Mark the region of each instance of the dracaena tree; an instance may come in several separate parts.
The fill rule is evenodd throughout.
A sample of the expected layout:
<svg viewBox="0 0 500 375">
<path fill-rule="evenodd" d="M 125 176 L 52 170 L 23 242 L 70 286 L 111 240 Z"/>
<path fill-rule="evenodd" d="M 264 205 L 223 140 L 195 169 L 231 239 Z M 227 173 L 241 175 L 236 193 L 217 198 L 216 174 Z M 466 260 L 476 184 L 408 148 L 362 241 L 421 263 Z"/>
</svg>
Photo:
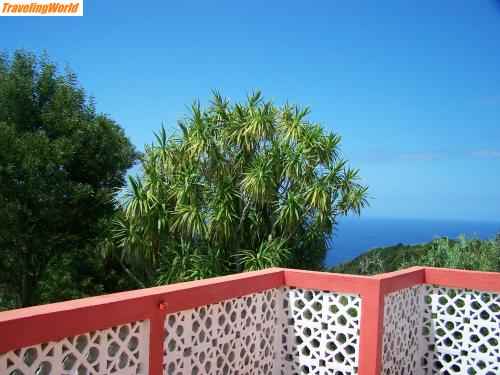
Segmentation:
<svg viewBox="0 0 500 375">
<path fill-rule="evenodd" d="M 258 90 L 247 98 L 246 102 L 233 104 L 216 92 L 206 108 L 201 108 L 199 102 L 194 102 L 187 117 L 179 122 L 179 130 L 168 137 L 164 128 L 156 135 L 155 142 L 145 150 L 142 176 L 130 179 L 129 189 L 116 201 L 122 209 L 113 229 L 113 243 L 132 264 L 139 264 L 145 280 L 163 283 L 203 278 L 232 272 L 261 269 L 272 266 L 286 266 L 309 269 L 321 269 L 337 216 L 351 213 L 359 214 L 367 202 L 367 188 L 360 183 L 357 170 L 350 168 L 339 152 L 340 136 L 309 120 L 309 109 L 293 105 L 276 106 L 271 100 L 265 101 Z"/>
</svg>

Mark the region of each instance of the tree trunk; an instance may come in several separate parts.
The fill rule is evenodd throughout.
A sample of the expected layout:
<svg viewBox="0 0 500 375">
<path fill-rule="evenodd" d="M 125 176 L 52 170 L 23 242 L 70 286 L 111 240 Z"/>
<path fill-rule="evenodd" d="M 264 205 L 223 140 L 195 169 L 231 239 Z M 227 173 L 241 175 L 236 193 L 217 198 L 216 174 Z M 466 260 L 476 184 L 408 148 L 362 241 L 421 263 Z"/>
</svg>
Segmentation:
<svg viewBox="0 0 500 375">
<path fill-rule="evenodd" d="M 238 254 L 238 252 L 240 249 L 243 225 L 247 215 L 250 208 L 251 202 L 249 199 L 245 204 L 236 233 L 235 253 L 237 272 L 243 272 L 243 266 L 240 261 Z"/>
<path fill-rule="evenodd" d="M 124 263 L 123 263 L 121 258 L 118 258 L 120 265 L 125 272 L 141 289 L 146 288 L 145 284 L 144 284 L 127 268 Z"/>
</svg>

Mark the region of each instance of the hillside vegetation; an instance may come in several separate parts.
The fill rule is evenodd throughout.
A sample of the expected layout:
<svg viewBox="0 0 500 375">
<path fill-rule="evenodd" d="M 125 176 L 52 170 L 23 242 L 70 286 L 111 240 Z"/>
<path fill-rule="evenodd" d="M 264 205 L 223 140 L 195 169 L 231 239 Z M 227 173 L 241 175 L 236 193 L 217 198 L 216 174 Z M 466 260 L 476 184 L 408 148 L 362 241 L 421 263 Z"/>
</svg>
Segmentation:
<svg viewBox="0 0 500 375">
<path fill-rule="evenodd" d="M 428 243 L 411 245 L 400 244 L 393 246 L 373 249 L 351 260 L 330 268 L 330 272 L 366 275 L 370 275 L 402 269 L 416 265 L 471 270 L 500 272 L 500 232 L 495 237 L 487 240 L 481 240 L 475 237 L 467 238 L 461 236 L 456 239 L 437 238 Z"/>
</svg>

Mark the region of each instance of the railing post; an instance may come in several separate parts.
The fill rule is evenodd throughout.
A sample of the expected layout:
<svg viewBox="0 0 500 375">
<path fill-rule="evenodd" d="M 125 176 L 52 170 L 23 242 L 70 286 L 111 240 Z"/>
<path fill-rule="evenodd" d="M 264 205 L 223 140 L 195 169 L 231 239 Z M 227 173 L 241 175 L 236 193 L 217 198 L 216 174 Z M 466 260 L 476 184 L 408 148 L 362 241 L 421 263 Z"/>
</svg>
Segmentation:
<svg viewBox="0 0 500 375">
<path fill-rule="evenodd" d="M 384 309 L 384 298 L 380 279 L 374 278 L 370 280 L 369 287 L 361 293 L 361 314 L 360 335 L 359 360 L 359 366 L 358 370 L 360 375 L 379 375 L 381 372 L 382 348 Z"/>
<path fill-rule="evenodd" d="M 149 350 L 149 375 L 163 375 L 163 362 L 164 340 L 164 325 L 165 315 L 159 307 L 156 314 L 150 318 L 150 327 Z"/>
<path fill-rule="evenodd" d="M 385 296 L 391 293 L 425 283 L 425 267 L 412 267 L 408 269 L 372 276 L 367 287 L 361 291 L 361 313 L 360 336 L 359 363 L 359 375 L 377 375 L 381 374 L 382 368 L 382 363 L 384 324 L 384 304 Z"/>
</svg>

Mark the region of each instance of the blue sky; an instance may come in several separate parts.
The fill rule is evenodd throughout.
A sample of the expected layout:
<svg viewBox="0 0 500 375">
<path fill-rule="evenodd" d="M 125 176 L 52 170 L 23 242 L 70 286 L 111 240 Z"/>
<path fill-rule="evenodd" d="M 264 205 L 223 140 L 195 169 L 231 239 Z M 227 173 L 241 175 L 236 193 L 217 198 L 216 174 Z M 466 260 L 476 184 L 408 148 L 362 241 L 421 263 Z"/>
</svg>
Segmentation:
<svg viewBox="0 0 500 375">
<path fill-rule="evenodd" d="M 68 62 L 77 74 L 83 87 L 96 98 L 98 110 L 109 114 L 118 121 L 139 149 L 154 139 L 152 133 L 162 124 L 173 126 L 195 97 L 205 101 L 214 87 L 236 101 L 255 88 L 279 102 L 291 101 L 312 107 L 311 118 L 341 135 L 344 154 L 360 172 L 374 199 L 364 215 L 371 216 L 415 217 L 500 220 L 500 3 L 492 0 L 347 1 L 147 1 L 85 0 L 84 17 L 13 17 L 0 19 L 0 49 L 10 51 L 22 47 L 38 52 L 45 48 L 52 59 L 62 66 Z"/>
</svg>

